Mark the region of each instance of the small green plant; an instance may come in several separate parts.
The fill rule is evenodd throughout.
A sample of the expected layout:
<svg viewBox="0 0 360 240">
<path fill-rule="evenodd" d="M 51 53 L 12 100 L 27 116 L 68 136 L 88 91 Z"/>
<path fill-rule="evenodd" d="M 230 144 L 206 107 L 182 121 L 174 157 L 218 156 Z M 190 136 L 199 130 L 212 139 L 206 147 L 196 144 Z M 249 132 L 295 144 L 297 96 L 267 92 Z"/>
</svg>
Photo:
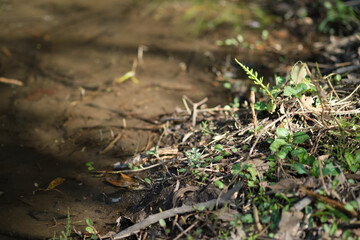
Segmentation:
<svg viewBox="0 0 360 240">
<path fill-rule="evenodd" d="M 158 146 L 155 146 L 153 149 L 146 151 L 146 154 L 154 156 L 158 159 L 160 158 L 158 151 Z"/>
<path fill-rule="evenodd" d="M 195 168 L 200 167 L 201 164 L 204 163 L 204 159 L 202 159 L 202 154 L 203 154 L 200 150 L 196 148 L 193 148 L 189 151 L 185 152 L 185 155 L 188 157 L 189 165 L 191 168 Z"/>
<path fill-rule="evenodd" d="M 92 171 L 96 168 L 93 167 L 94 163 L 93 161 L 88 161 L 90 162 L 86 162 L 85 165 L 88 169 L 90 171 Z"/>
<path fill-rule="evenodd" d="M 90 239 L 94 240 L 98 239 L 97 234 L 98 236 L 98 233 L 94 226 L 93 227 L 93 223 L 91 219 L 90 218 L 86 218 L 86 222 L 87 226 L 85 229 L 88 233 L 92 234 L 90 238 Z"/>
<path fill-rule="evenodd" d="M 212 122 L 208 123 L 207 121 L 202 121 L 200 127 L 200 129 L 203 135 L 207 136 L 213 134 L 212 128 L 213 130 L 213 124 Z"/>
<path fill-rule="evenodd" d="M 324 146 L 326 151 L 340 161 L 343 165 L 347 169 L 355 173 L 360 169 L 360 150 L 358 150 L 360 147 L 360 126 L 359 122 L 360 118 L 357 116 L 351 119 L 350 121 L 346 119 L 342 119 L 338 118 L 337 121 L 338 125 L 338 129 L 329 131 L 329 135 L 328 142 L 324 142 Z"/>
<path fill-rule="evenodd" d="M 246 66 L 240 62 L 236 59 L 235 60 L 242 68 L 246 73 L 247 74 L 249 79 L 253 80 L 253 81 L 255 84 L 260 86 L 260 87 L 270 99 L 268 103 L 266 105 L 266 109 L 271 113 L 273 113 L 275 111 L 276 107 L 276 102 L 277 104 L 276 98 L 278 93 L 277 89 L 274 89 L 274 91 L 270 90 L 270 84 L 265 85 L 263 81 L 263 77 L 258 77 L 258 73 L 252 69 Z"/>
<path fill-rule="evenodd" d="M 54 235 L 52 239 L 53 240 L 59 239 L 62 240 L 70 240 L 72 239 L 71 234 L 71 226 L 70 211 L 68 207 L 67 210 L 67 218 L 66 222 L 65 229 L 64 231 L 61 231 L 61 233 L 57 239 L 56 234 L 54 231 Z"/>
<path fill-rule="evenodd" d="M 247 179 L 247 183 L 249 188 L 250 194 L 252 194 L 251 189 L 253 187 L 257 187 L 259 182 L 258 175 L 258 174 L 255 168 L 251 165 L 245 164 L 243 167 L 241 163 L 237 163 L 232 166 L 232 173 L 233 175 L 237 175 L 243 178 Z"/>
<path fill-rule="evenodd" d="M 328 1 L 324 1 L 323 4 L 326 10 L 326 15 L 324 19 L 320 23 L 318 27 L 321 32 L 332 34 L 336 34 L 336 29 L 348 29 L 351 25 L 355 27 L 359 25 L 360 22 L 358 13 L 352 8 L 348 6 L 342 1 L 338 0 L 331 1 L 333 2 Z"/>
</svg>

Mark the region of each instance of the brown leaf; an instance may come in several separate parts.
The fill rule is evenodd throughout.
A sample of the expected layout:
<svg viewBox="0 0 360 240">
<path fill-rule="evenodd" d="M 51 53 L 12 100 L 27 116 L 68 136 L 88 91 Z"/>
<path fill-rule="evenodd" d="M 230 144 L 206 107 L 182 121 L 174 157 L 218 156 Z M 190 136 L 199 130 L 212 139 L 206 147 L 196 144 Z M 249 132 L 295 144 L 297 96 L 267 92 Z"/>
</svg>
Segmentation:
<svg viewBox="0 0 360 240">
<path fill-rule="evenodd" d="M 132 178 L 127 175 L 120 173 L 121 179 L 114 180 L 109 178 L 106 178 L 105 181 L 114 186 L 119 187 L 127 188 L 131 188 L 131 189 L 138 185 L 136 181 Z"/>
<path fill-rule="evenodd" d="M 174 194 L 172 202 L 173 202 L 173 206 L 176 206 L 176 204 L 179 198 L 182 198 L 185 194 L 187 192 L 194 192 L 199 190 L 200 188 L 197 186 L 186 185 L 186 186 L 182 188 L 175 192 L 175 194 Z"/>
<path fill-rule="evenodd" d="M 229 208 L 224 209 L 226 210 L 222 209 L 217 210 L 217 214 L 218 219 L 219 219 L 225 222 L 236 221 L 239 214 L 240 213 L 236 210 Z"/>
<path fill-rule="evenodd" d="M 298 186 L 298 185 L 302 184 L 302 181 L 298 179 L 294 179 L 286 178 L 284 179 L 282 179 L 274 185 L 270 186 L 268 186 L 272 191 L 273 193 L 277 193 L 287 191 L 285 190 L 295 191 Z"/>
<path fill-rule="evenodd" d="M 287 240 L 291 240 L 296 238 L 297 233 L 300 226 L 300 222 L 303 217 L 303 213 L 298 211 L 293 212 L 289 212 L 285 211 L 282 214 L 281 220 L 279 224 L 279 230 L 275 236 L 275 239 Z"/>
<path fill-rule="evenodd" d="M 50 190 L 54 189 L 58 186 L 62 184 L 65 180 L 65 178 L 59 177 L 56 178 L 50 182 L 47 188 L 46 189 L 46 190 Z"/>
<path fill-rule="evenodd" d="M 315 108 L 311 105 L 313 104 L 313 100 L 311 96 L 308 96 L 302 95 L 300 99 L 301 102 L 305 108 L 306 109 L 310 111 L 311 111 Z"/>
</svg>

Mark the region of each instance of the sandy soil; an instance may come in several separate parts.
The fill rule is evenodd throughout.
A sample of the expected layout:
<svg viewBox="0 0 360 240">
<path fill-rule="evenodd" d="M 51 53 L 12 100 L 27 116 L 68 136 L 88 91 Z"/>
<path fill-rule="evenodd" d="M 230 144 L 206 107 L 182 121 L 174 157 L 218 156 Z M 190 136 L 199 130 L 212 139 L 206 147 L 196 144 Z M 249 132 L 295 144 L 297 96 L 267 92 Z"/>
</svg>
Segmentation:
<svg viewBox="0 0 360 240">
<path fill-rule="evenodd" d="M 70 208 L 72 224 L 79 230 L 84 231 L 86 217 L 90 217 L 102 233 L 113 228 L 114 220 L 128 208 L 141 201 L 142 196 L 129 191 L 122 191 L 104 184 L 102 179 L 92 177 L 85 166 L 86 162 L 93 161 L 95 167 L 101 169 L 108 168 L 113 163 L 142 150 L 156 139 L 156 126 L 135 118 L 140 117 L 154 119 L 161 114 L 169 113 L 182 104 L 181 98 L 185 94 L 195 101 L 209 96 L 209 105 L 215 105 L 227 100 L 221 86 L 215 82 L 212 74 L 206 71 L 206 60 L 203 55 L 204 51 L 214 49 L 212 42 L 198 39 L 194 41 L 167 21 L 156 21 L 143 12 L 146 5 L 136 5 L 129 1 L 107 1 L 103 3 L 96 1 L 45 1 L 35 0 L 25 5 L 23 1 L 0 1 L 0 76 L 24 81 L 24 87 L 0 85 L 0 172 L 0 215 L 2 239 L 6 237 L 41 239 L 52 236 L 55 231 L 64 230 L 66 210 Z M 149 49 L 144 53 L 143 64 L 137 67 L 136 76 L 141 83 L 137 84 L 129 80 L 122 84 L 113 81 L 132 69 L 133 60 L 137 57 L 138 49 L 143 44 Z M 33 193 L 37 182 L 41 188 L 46 188 L 50 181 L 58 177 L 67 179 L 56 191 L 45 191 Z M 121 204 L 108 205 L 104 200 L 103 193 L 108 194 L 119 192 Z M 108 154 L 98 154 L 120 132 L 122 137 Z M 183 71 L 179 65 L 191 61 L 188 71 Z M 122 111 L 123 115 L 107 109 Z"/>
<path fill-rule="evenodd" d="M 109 0 L 104 2 L 89 0 L 72 1 L 68 0 L 34 0 L 26 4 L 20 0 L 0 0 L 0 76 L 24 81 L 23 87 L 0 84 L 0 223 L 0 238 L 44 239 L 64 229 L 68 207 L 70 208 L 71 220 L 76 229 L 84 231 L 86 218 L 90 217 L 100 232 L 105 233 L 114 228 L 114 220 L 121 215 L 131 214 L 128 209 L 144 202 L 143 195 L 138 192 L 119 190 L 103 183 L 103 179 L 92 177 L 84 164 L 92 160 L 96 169 L 107 169 L 114 163 L 143 150 L 155 143 L 159 126 L 149 123 L 160 115 L 172 112 L 178 106 L 182 106 L 182 96 L 186 95 L 195 101 L 208 97 L 210 106 L 227 103 L 228 98 L 222 86 L 208 68 L 212 63 L 203 55 L 207 51 L 219 51 L 211 37 L 204 39 L 191 37 L 183 29 L 167 20 L 155 21 L 146 9 L 146 0 L 141 4 L 130 1 Z M 144 53 L 143 64 L 139 63 L 135 74 L 140 83 L 136 84 L 131 80 L 116 84 L 114 80 L 131 70 L 139 48 L 142 44 L 148 48 Z M 43 189 L 56 177 L 62 177 L 67 180 L 54 191 L 39 191 L 33 194 L 35 182 Z M 119 132 L 122 137 L 107 154 L 99 154 Z M 117 204 L 108 204 L 104 196 L 116 193 L 122 200 Z M 242 55 L 249 62 L 260 62 L 265 59 L 263 55 Z M 188 67 L 186 71 L 182 68 L 183 64 Z"/>
</svg>

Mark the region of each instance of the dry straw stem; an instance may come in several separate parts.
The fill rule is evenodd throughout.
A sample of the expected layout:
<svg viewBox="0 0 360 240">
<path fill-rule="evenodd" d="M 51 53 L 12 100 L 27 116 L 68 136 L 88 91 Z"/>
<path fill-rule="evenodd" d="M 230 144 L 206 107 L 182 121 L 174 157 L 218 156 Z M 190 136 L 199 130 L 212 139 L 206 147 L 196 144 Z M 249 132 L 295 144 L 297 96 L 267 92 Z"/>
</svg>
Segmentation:
<svg viewBox="0 0 360 240">
<path fill-rule="evenodd" d="M 185 99 L 184 104 L 188 111 L 189 113 L 189 108 L 187 106 L 186 101 L 187 101 L 193 106 L 192 117 L 192 126 L 195 127 L 196 123 L 196 119 L 198 110 L 197 108 L 209 100 L 208 99 L 207 97 L 200 101 L 201 102 L 196 103 L 192 102 L 187 96 L 183 96 L 183 99 Z"/>
<path fill-rule="evenodd" d="M 23 86 L 23 82 L 20 81 L 15 79 L 11 79 L 3 77 L 0 77 L 0 82 L 8 84 L 18 85 L 19 86 Z"/>
</svg>

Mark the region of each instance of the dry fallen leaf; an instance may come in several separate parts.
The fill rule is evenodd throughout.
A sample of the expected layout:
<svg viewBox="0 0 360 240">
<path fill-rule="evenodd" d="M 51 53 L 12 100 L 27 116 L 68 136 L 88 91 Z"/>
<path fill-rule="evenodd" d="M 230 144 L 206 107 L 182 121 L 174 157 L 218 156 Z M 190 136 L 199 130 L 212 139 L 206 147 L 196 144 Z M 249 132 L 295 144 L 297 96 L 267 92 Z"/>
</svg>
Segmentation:
<svg viewBox="0 0 360 240">
<path fill-rule="evenodd" d="M 306 64 L 301 62 L 298 62 L 292 69 L 291 74 L 291 78 L 294 82 L 296 84 L 304 82 L 306 74 L 307 74 L 306 69 Z"/>
<path fill-rule="evenodd" d="M 282 179 L 274 185 L 270 186 L 267 187 L 272 190 L 271 192 L 275 193 L 284 192 L 288 190 L 294 192 L 298 186 L 298 185 L 302 184 L 302 181 L 298 179 L 295 179 L 285 178 L 283 179 Z"/>
<path fill-rule="evenodd" d="M 281 220 L 279 224 L 279 231 L 275 234 L 275 239 L 287 240 L 291 240 L 296 238 L 297 233 L 300 226 L 300 222 L 303 217 L 303 213 L 298 211 L 292 212 L 291 212 L 286 211 L 282 213 Z"/>
<path fill-rule="evenodd" d="M 45 189 L 48 190 L 52 190 L 56 188 L 58 186 L 62 184 L 65 180 L 65 178 L 59 177 L 56 178 L 50 182 L 47 188 Z"/>
<path fill-rule="evenodd" d="M 302 95 L 300 99 L 301 102 L 305 108 L 306 109 L 310 111 L 311 111 L 315 108 L 311 105 L 313 104 L 313 100 L 311 96 L 308 96 Z"/>
<path fill-rule="evenodd" d="M 122 173 L 120 173 L 121 179 L 114 179 L 106 178 L 105 181 L 110 184 L 117 187 L 128 188 L 136 190 L 134 188 L 138 187 L 139 184 L 132 178 L 129 176 Z"/>
</svg>

